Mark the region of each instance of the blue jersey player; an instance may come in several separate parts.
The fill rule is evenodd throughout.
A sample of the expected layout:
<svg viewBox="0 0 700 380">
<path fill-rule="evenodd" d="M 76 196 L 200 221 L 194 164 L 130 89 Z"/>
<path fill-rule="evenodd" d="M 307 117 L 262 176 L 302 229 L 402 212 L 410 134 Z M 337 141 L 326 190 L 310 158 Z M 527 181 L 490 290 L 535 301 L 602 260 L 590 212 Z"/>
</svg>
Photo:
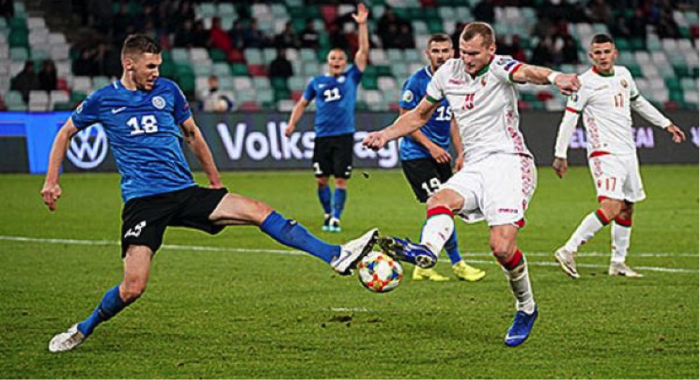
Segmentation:
<svg viewBox="0 0 700 380">
<path fill-rule="evenodd" d="M 448 152 L 451 140 L 454 144 L 457 157 L 455 164 L 457 171 L 461 168 L 463 160 L 461 139 L 457 128 L 452 119 L 452 115 L 447 101 L 443 100 L 441 104 L 426 124 L 401 140 L 399 154 L 404 173 L 419 201 L 423 203 L 445 182 L 452 176 L 451 156 Z M 453 57 L 453 49 L 451 39 L 447 34 L 435 34 L 430 37 L 425 51 L 430 63 L 410 76 L 403 86 L 402 97 L 399 103 L 401 114 L 414 109 L 423 98 L 432 76 L 445 61 Z M 460 255 L 455 231 L 454 231 L 444 247 L 451 261 L 455 275 L 460 279 L 470 281 L 477 281 L 485 277 L 485 272 L 467 265 Z M 450 278 L 441 275 L 431 268 L 426 269 L 415 266 L 413 274 L 413 280 L 446 281 Z"/>
<path fill-rule="evenodd" d="M 352 15 L 358 24 L 359 32 L 359 48 L 355 56 L 354 65 L 347 69 L 347 55 L 340 49 L 332 49 L 327 56 L 328 74 L 314 77 L 310 80 L 301 98 L 292 111 L 285 133 L 288 137 L 292 134 L 305 109 L 312 100 L 316 99 L 315 140 L 313 158 L 313 167 L 317 182 L 317 193 L 325 214 L 323 231 L 340 232 L 340 219 L 347 197 L 347 180 L 351 177 L 353 155 L 354 116 L 357 88 L 359 86 L 362 74 L 368 62 L 369 48 L 368 28 L 366 23 L 368 12 L 364 4 L 358 4 L 358 13 Z M 328 183 L 328 178 L 331 174 L 335 179 L 335 190 L 332 196 Z"/>
<path fill-rule="evenodd" d="M 41 194 L 49 210 L 54 211 L 62 190 L 59 185 L 59 170 L 71 138 L 78 131 L 96 123 L 101 123 L 105 130 L 120 172 L 123 201 L 121 240 L 124 271 L 123 281 L 106 292 L 94 312 L 86 319 L 54 337 L 49 344 L 49 351 L 56 352 L 71 350 L 90 336 L 96 326 L 114 316 L 142 295 L 147 285 L 152 258 L 161 245 L 164 233 L 168 226 L 190 227 L 215 235 L 228 225 L 255 225 L 278 242 L 307 252 L 323 260 L 341 274 L 348 274 L 360 258 L 371 250 L 377 235 L 375 228 L 361 237 L 340 246 L 327 244 L 313 236 L 300 224 L 284 217 L 262 202 L 228 192 L 224 187 L 208 146 L 192 117 L 185 97 L 174 82 L 157 76 L 161 61 L 160 48 L 154 40 L 144 35 L 132 35 L 125 40 L 122 50 L 123 75 L 121 79 L 96 91 L 76 109 L 57 135 L 52 148 L 48 170 Z M 209 188 L 199 187 L 194 181 L 181 147 L 183 140 L 193 152 L 208 177 Z"/>
</svg>

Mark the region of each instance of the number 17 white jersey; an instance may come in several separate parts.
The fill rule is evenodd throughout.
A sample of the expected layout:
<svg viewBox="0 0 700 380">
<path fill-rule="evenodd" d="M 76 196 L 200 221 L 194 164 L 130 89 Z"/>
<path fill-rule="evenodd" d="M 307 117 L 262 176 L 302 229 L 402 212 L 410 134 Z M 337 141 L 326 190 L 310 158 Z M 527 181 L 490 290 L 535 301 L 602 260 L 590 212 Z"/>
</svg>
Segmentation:
<svg viewBox="0 0 700 380">
<path fill-rule="evenodd" d="M 481 160 L 494 153 L 520 154 L 532 157 L 526 145 L 519 127 L 518 96 L 512 76 L 523 64 L 508 56 L 494 55 L 489 64 L 473 77 L 466 72 L 462 59 L 450 59 L 441 66 L 433 77 L 427 89 L 428 100 L 435 103 L 447 98 L 451 110 L 458 124 L 464 147 L 465 162 L 473 162 Z"/>
</svg>

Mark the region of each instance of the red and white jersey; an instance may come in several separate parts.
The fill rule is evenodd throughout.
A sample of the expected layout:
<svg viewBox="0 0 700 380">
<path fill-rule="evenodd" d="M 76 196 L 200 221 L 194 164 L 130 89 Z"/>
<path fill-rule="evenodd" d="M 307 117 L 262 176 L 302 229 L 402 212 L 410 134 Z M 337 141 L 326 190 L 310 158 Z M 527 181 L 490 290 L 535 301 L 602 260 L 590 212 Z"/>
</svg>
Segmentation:
<svg viewBox="0 0 700 380">
<path fill-rule="evenodd" d="M 631 105 L 640 95 L 634 80 L 628 69 L 622 66 L 614 66 L 613 73 L 609 74 L 603 74 L 597 71 L 594 67 L 579 76 L 582 86 L 580 90 L 568 99 L 566 111 L 583 115 L 583 123 L 586 130 L 588 155 L 609 153 L 620 154 L 633 154 L 636 148 L 632 133 Z"/>
<path fill-rule="evenodd" d="M 459 127 L 464 149 L 465 162 L 475 162 L 495 153 L 521 154 L 531 156 L 519 128 L 519 114 L 517 104 L 518 98 L 515 84 L 512 80 L 512 76 L 523 64 L 508 56 L 494 55 L 489 64 L 473 77 L 466 72 L 464 64 L 461 59 L 451 59 L 444 63 L 434 75 L 427 89 L 427 99 L 434 103 L 446 98 Z"/>
</svg>

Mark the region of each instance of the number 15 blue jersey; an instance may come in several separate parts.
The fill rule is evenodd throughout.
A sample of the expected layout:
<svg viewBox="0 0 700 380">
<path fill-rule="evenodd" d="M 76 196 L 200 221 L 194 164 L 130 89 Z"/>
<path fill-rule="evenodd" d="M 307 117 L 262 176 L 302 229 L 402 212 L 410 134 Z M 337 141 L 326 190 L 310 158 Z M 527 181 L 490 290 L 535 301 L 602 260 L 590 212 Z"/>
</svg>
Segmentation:
<svg viewBox="0 0 700 380">
<path fill-rule="evenodd" d="M 72 113 L 71 118 L 77 129 L 83 129 L 99 122 L 103 126 L 121 175 L 121 183 L 122 197 L 125 203 L 131 199 L 176 191 L 195 185 L 193 178 L 181 147 L 183 139 L 179 125 L 192 116 L 184 96 L 176 83 L 164 78 L 157 78 L 151 91 L 127 90 L 119 80 L 94 92 Z"/>
<path fill-rule="evenodd" d="M 450 136 L 452 114 L 448 103 L 445 98 L 432 116 L 428 123 L 421 127 L 421 132 L 430 140 L 447 151 L 450 145 L 451 135 Z M 403 91 L 399 106 L 404 109 L 411 110 L 417 107 L 426 94 L 427 88 L 432 78 L 432 74 L 430 70 L 430 65 L 425 67 L 411 75 L 403 86 Z M 402 161 L 415 159 L 432 158 L 427 148 L 414 140 L 410 136 L 406 136 L 401 140 L 400 149 L 400 158 Z"/>
<path fill-rule="evenodd" d="M 316 76 L 310 80 L 303 94 L 303 98 L 310 102 L 316 97 L 316 106 L 315 129 L 316 137 L 325 137 L 353 133 L 355 129 L 354 122 L 354 113 L 358 86 L 363 73 L 354 65 L 337 77 L 326 75 Z"/>
</svg>

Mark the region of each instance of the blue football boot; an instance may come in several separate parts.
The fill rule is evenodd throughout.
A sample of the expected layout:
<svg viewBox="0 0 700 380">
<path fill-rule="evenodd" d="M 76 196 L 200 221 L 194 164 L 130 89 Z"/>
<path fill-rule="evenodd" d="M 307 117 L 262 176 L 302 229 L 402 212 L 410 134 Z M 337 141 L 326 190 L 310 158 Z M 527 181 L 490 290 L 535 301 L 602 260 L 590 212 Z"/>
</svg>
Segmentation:
<svg viewBox="0 0 700 380">
<path fill-rule="evenodd" d="M 424 245 L 411 243 L 408 239 L 404 240 L 393 237 L 380 237 L 377 242 L 377 243 L 386 254 L 397 260 L 407 262 L 415 265 L 421 268 L 426 269 L 434 267 L 437 262 L 437 257 L 429 248 Z"/>
<path fill-rule="evenodd" d="M 505 344 L 509 346 L 518 346 L 527 340 L 536 320 L 538 316 L 538 310 L 536 306 L 532 314 L 528 314 L 523 311 L 517 311 L 512 324 L 507 333 L 504 340 Z"/>
</svg>

